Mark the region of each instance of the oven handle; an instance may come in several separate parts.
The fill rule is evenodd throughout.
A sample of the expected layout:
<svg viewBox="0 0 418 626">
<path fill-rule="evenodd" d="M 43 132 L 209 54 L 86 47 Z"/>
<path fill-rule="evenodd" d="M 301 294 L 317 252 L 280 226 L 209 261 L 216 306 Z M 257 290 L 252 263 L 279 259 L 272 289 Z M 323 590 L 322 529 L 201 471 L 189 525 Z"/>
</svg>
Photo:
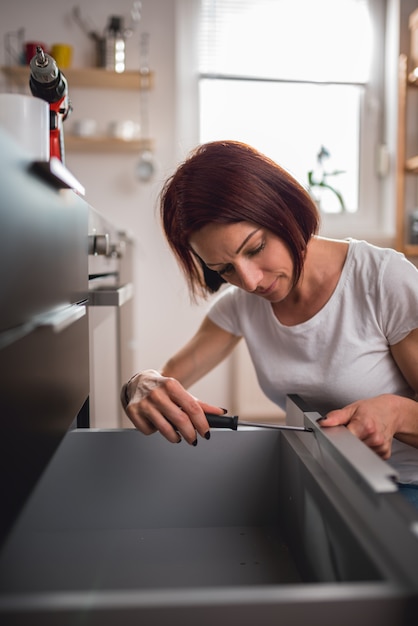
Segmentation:
<svg viewBox="0 0 418 626">
<path fill-rule="evenodd" d="M 107 306 L 120 307 L 133 297 L 133 283 L 128 283 L 126 284 L 114 289 L 100 289 L 89 291 L 88 306 Z"/>
<path fill-rule="evenodd" d="M 40 327 L 50 327 L 54 333 L 59 333 L 61 332 L 86 315 L 86 304 L 75 304 L 44 313 L 35 319 L 35 326 Z"/>
<path fill-rule="evenodd" d="M 75 304 L 68 306 L 57 308 L 35 316 L 29 321 L 15 328 L 0 333 L 0 349 L 7 347 L 17 341 L 22 339 L 38 328 L 51 328 L 54 333 L 59 333 L 70 326 L 81 318 L 86 314 L 86 304 Z"/>
</svg>

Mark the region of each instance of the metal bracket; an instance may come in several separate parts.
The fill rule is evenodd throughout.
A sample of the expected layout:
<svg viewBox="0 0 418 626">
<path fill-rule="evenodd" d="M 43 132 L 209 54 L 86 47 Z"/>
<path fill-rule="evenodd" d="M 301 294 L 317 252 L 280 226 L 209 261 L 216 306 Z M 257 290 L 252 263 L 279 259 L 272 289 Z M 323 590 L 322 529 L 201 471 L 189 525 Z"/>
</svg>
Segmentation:
<svg viewBox="0 0 418 626">
<path fill-rule="evenodd" d="M 318 421 L 321 416 L 319 412 L 310 411 L 303 399 L 296 395 L 292 395 L 287 397 L 286 416 L 287 424 L 301 425 L 312 429 L 316 443 L 320 450 L 321 463 L 326 467 L 328 458 L 332 457 L 356 482 L 360 482 L 366 485 L 376 493 L 390 493 L 398 491 L 397 482 L 398 474 L 387 462 L 382 459 L 365 444 L 351 433 L 345 426 L 339 426 L 322 429 Z"/>
</svg>

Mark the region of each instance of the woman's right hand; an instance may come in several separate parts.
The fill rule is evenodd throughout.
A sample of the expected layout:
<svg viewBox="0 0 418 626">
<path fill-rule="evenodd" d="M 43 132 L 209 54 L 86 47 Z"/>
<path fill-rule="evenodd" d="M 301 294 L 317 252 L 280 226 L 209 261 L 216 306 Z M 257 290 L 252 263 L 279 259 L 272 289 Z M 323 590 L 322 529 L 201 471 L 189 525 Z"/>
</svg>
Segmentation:
<svg viewBox="0 0 418 626">
<path fill-rule="evenodd" d="M 143 370 L 131 378 L 123 387 L 121 393 L 121 400 L 125 412 L 136 428 L 144 434 L 149 435 L 158 431 L 170 442 L 177 443 L 184 439 L 191 445 L 197 445 L 197 433 L 206 439 L 210 439 L 210 431 L 205 412 L 215 413 L 220 415 L 224 414 L 224 409 L 200 402 L 185 389 L 176 379 L 164 376 L 155 370 Z"/>
</svg>

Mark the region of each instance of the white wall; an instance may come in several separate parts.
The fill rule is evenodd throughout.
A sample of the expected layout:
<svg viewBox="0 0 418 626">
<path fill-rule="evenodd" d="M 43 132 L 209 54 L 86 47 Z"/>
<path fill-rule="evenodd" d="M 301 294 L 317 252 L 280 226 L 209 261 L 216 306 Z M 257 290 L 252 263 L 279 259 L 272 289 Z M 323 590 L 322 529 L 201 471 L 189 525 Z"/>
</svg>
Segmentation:
<svg viewBox="0 0 418 626">
<path fill-rule="evenodd" d="M 161 234 L 157 206 L 157 197 L 163 181 L 174 169 L 178 161 L 191 146 L 193 132 L 184 143 L 175 130 L 178 117 L 176 83 L 175 0 L 142 0 L 142 16 L 138 30 L 127 43 L 127 69 L 139 68 L 139 36 L 142 31 L 150 34 L 150 65 L 155 74 L 155 87 L 150 96 L 150 133 L 154 140 L 158 169 L 151 183 L 140 183 L 133 177 L 137 155 L 78 154 L 66 153 L 66 164 L 86 188 L 89 203 L 121 228 L 131 233 L 136 240 L 135 267 L 135 301 L 136 338 L 135 369 L 157 368 L 188 339 L 201 320 L 206 305 L 191 306 L 185 284 Z M 74 48 L 73 67 L 92 66 L 94 49 L 92 43 L 72 18 L 73 3 L 63 0 L 15 0 L 8 2 L 1 0 L 0 41 L 4 41 L 5 34 L 25 27 L 25 40 L 39 40 L 48 45 L 55 43 L 70 43 Z M 74 120 L 80 117 L 96 117 L 102 130 L 111 119 L 139 119 L 139 94 L 122 91 L 83 90 L 72 88 L 70 83 L 69 94 L 74 106 L 74 111 L 63 127 L 68 132 Z M 230 367 L 225 363 L 192 389 L 194 393 L 207 401 L 233 410 L 230 400 Z M 107 17 L 112 14 L 130 15 L 131 0 L 84 0 L 79 2 L 82 15 L 89 19 L 100 32 L 104 29 Z M 0 65 L 6 64 L 5 51 L 1 48 Z M 0 91 L 11 91 L 2 78 Z"/>
</svg>

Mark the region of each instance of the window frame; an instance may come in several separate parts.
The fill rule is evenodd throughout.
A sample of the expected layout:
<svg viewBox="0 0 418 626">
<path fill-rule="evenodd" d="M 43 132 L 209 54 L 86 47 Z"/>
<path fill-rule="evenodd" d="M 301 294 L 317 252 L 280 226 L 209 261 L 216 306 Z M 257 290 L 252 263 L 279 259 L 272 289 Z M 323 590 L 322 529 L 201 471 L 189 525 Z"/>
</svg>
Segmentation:
<svg viewBox="0 0 418 626">
<path fill-rule="evenodd" d="M 385 152 L 385 76 L 384 72 L 385 42 L 386 1 L 368 0 L 372 18 L 374 42 L 371 63 L 371 79 L 365 86 L 360 106 L 360 145 L 359 202 L 358 211 L 354 213 L 345 212 L 333 214 L 321 213 L 321 234 L 332 237 L 354 237 L 374 240 L 391 236 L 393 232 L 393 224 L 387 213 L 387 204 L 381 200 L 385 190 L 384 179 L 388 173 L 385 160 L 380 158 Z M 195 0 L 176 0 L 177 10 L 177 39 L 176 72 L 178 77 L 177 106 L 177 143 L 179 160 L 183 159 L 185 155 L 199 143 L 199 82 L 201 78 L 219 78 L 219 76 L 206 73 L 199 74 L 198 63 L 198 35 L 199 3 Z"/>
</svg>

